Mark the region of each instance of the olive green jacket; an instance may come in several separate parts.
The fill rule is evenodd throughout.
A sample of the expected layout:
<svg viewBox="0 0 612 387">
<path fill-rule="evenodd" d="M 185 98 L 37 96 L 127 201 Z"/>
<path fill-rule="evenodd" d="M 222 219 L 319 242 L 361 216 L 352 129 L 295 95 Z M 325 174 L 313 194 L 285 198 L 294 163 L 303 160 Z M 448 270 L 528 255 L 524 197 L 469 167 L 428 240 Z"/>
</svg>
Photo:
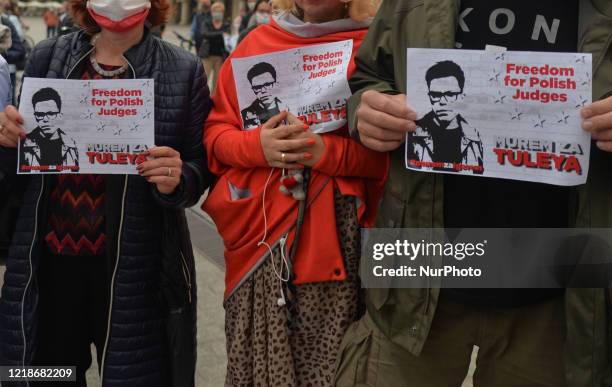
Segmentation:
<svg viewBox="0 0 612 387">
<path fill-rule="evenodd" d="M 388 93 L 406 93 L 406 48 L 454 48 L 459 0 L 384 0 L 357 57 L 358 70 L 350 82 L 354 94 L 349 103 L 349 116 L 351 131 L 356 132 L 356 112 L 362 93 L 368 89 Z M 610 303 L 612 292 L 608 289 L 569 289 L 566 293 L 566 308 L 568 332 L 567 345 L 567 378 L 569 387 L 591 387 L 612 386 L 612 307 Z M 377 222 L 377 227 L 443 228 L 443 180 L 441 175 L 407 171 L 404 166 L 404 151 L 401 147 L 392 153 L 390 171 Z M 416 355 L 420 353 L 427 338 L 439 296 L 439 280 L 432 279 L 428 289 L 369 289 L 367 299 L 368 314 L 389 339 Z M 594 66 L 594 99 L 598 100 L 612 94 L 612 0 L 580 0 L 580 31 L 578 51 L 592 53 Z M 612 155 L 593 149 L 588 184 L 575 190 L 571 208 L 571 223 L 577 227 L 612 227 Z"/>
</svg>

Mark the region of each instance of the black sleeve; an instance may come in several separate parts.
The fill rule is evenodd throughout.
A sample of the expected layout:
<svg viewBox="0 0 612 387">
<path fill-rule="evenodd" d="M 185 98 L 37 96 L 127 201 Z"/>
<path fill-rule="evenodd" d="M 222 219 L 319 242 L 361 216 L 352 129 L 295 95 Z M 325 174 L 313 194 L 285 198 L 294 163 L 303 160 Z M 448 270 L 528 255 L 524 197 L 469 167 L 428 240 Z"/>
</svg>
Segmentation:
<svg viewBox="0 0 612 387">
<path fill-rule="evenodd" d="M 154 195 L 163 206 L 173 208 L 186 208 L 195 205 L 212 182 L 212 175 L 208 169 L 203 141 L 203 129 L 204 123 L 212 107 L 206 76 L 201 61 L 194 58 L 194 75 L 191 82 L 190 99 L 190 116 L 184 131 L 184 140 L 181 155 L 183 163 L 181 182 L 175 193 L 171 195 L 162 195 L 154 186 Z"/>
</svg>

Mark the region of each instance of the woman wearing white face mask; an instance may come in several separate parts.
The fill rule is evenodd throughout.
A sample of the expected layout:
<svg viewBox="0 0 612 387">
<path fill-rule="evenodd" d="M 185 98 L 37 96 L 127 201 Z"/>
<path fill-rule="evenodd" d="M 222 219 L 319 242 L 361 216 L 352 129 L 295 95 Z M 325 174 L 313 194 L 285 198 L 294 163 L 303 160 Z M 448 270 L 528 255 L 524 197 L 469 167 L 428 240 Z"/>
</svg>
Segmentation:
<svg viewBox="0 0 612 387">
<path fill-rule="evenodd" d="M 238 44 L 253 30 L 260 25 L 269 24 L 272 12 L 272 6 L 268 0 L 258 0 L 255 6 L 255 10 L 250 17 L 248 23 L 248 27 L 240 33 L 238 40 Z"/>
<path fill-rule="evenodd" d="M 218 73 L 225 59 L 229 54 L 226 46 L 225 39 L 230 35 L 230 26 L 225 19 L 225 7 L 223 3 L 219 2 L 215 2 L 211 7 L 211 18 L 203 21 L 202 30 L 203 41 L 198 54 L 203 61 L 206 74 L 209 78 L 209 86 L 211 90 L 214 90 Z"/>
<path fill-rule="evenodd" d="M 249 28 L 254 26 L 261 25 L 269 23 L 272 10 L 272 8 L 268 0 L 258 0 L 257 5 L 256 3 L 255 11 L 249 22 L 248 26 Z"/>
<path fill-rule="evenodd" d="M 84 373 L 91 365 L 91 343 L 95 346 L 103 387 L 193 387 L 195 366 L 195 296 L 193 255 L 183 208 L 194 205 L 210 182 L 202 141 L 202 128 L 211 106 L 202 63 L 196 56 L 151 35 L 150 28 L 165 23 L 169 9 L 168 0 L 69 0 L 69 8 L 73 18 L 84 30 L 41 42 L 32 52 L 25 71 L 25 77 L 80 79 L 154 79 L 155 97 L 150 106 L 154 111 L 155 147 L 148 151 L 148 160 L 138 166 L 139 175 L 15 175 L 17 139 L 24 136 L 23 119 L 15 107 L 9 106 L 0 116 L 0 185 L 24 185 L 23 200 L 7 262 L 7 267 L 0 305 L 0 366 L 76 366 L 76 387 L 86 386 Z M 61 102 L 51 94 L 45 101 L 61 110 Z"/>
<path fill-rule="evenodd" d="M 255 10 L 256 6 L 257 0 L 247 0 L 246 3 L 246 14 L 241 21 L 241 26 L 240 24 L 239 32 L 241 33 L 248 28 L 248 23 Z"/>
</svg>

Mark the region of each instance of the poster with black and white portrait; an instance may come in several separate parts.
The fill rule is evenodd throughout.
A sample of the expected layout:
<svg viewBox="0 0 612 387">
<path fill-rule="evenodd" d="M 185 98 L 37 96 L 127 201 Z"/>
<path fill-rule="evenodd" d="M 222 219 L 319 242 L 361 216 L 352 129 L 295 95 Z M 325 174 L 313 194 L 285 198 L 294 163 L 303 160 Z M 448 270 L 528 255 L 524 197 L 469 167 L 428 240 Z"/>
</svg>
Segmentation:
<svg viewBox="0 0 612 387">
<path fill-rule="evenodd" d="M 406 168 L 416 171 L 434 173 L 460 174 L 537 182 L 565 186 L 584 184 L 588 176 L 590 148 L 590 135 L 581 129 L 580 109 L 591 101 L 592 80 L 591 55 L 577 54 L 506 51 L 502 49 L 470 50 L 407 49 L 407 100 L 410 108 L 417 112 L 416 130 L 407 135 L 405 150 Z"/>
<path fill-rule="evenodd" d="M 19 108 L 24 120 L 25 138 L 19 142 L 17 174 L 64 173 L 137 174 L 136 165 L 145 159 L 145 152 L 154 145 L 154 113 L 153 80 L 71 80 L 24 78 Z"/>
<path fill-rule="evenodd" d="M 310 126 L 311 130 L 316 133 L 324 133 L 342 128 L 347 123 L 346 104 L 351 94 L 348 82 L 348 67 L 351 58 L 353 45 L 352 39 L 346 41 L 313 45 L 260 55 L 232 59 L 232 67 L 243 126 L 244 130 L 252 130 L 264 124 L 272 117 L 283 111 L 288 111 Z"/>
</svg>

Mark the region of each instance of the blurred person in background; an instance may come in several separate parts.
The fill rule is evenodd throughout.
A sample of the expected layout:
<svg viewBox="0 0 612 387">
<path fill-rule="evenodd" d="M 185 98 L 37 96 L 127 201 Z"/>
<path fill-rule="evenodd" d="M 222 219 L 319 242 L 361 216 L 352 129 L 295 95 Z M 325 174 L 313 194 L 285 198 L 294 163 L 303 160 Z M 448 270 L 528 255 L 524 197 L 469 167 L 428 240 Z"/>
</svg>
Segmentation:
<svg viewBox="0 0 612 387">
<path fill-rule="evenodd" d="M 241 14 L 234 18 L 231 27 L 229 36 L 226 39 L 226 45 L 227 51 L 231 53 L 237 46 L 240 34 L 240 25 L 244 15 Z M 241 11 L 245 8 L 241 7 Z"/>
<path fill-rule="evenodd" d="M 248 12 L 246 3 L 240 2 L 239 7 L 238 15 L 233 19 L 232 24 L 232 29 L 235 25 L 237 31 L 239 31 L 242 21 L 246 16 Z"/>
<path fill-rule="evenodd" d="M 248 23 L 255 10 L 256 6 L 256 4 L 258 0 L 247 0 L 245 4 L 246 4 L 246 10 L 245 8 L 246 13 L 244 17 L 242 18 L 240 27 L 239 32 L 241 32 L 247 29 L 248 27 Z"/>
<path fill-rule="evenodd" d="M 76 366 L 76 387 L 86 386 L 85 373 L 91 366 L 93 344 L 102 386 L 108 387 L 193 387 L 195 378 L 196 340 L 196 304 L 194 259 L 184 209 L 195 205 L 210 182 L 202 141 L 202 128 L 211 105 L 202 64 L 197 56 L 153 36 L 149 29 L 167 21 L 170 6 L 167 0 L 88 0 L 71 0 L 68 5 L 73 18 L 82 30 L 41 42 L 33 50 L 24 73 L 24 77 L 90 80 L 153 79 L 155 100 L 147 102 L 155 112 L 154 131 L 156 146 L 147 150 L 147 160 L 136 166 L 134 175 L 67 174 L 15 175 L 17 140 L 24 137 L 23 118 L 13 105 L 0 114 L 0 186 L 24 185 L 15 231 L 6 261 L 6 272 L 0 300 L 0 366 Z M 30 383 L 32 387 L 50 385 Z"/>
<path fill-rule="evenodd" d="M 5 51 L 0 53 L 9 65 L 10 77 L 11 77 L 13 101 L 15 101 L 15 91 L 17 80 L 17 72 L 18 68 L 23 68 L 25 60 L 26 51 L 22 41 L 19 37 L 17 30 L 7 15 L 0 14 L 0 25 L 10 28 L 11 43 L 10 47 Z"/>
<path fill-rule="evenodd" d="M 196 12 L 193 16 L 190 31 L 191 38 L 195 44 L 196 53 L 199 53 L 203 40 L 202 29 L 203 26 L 206 21 L 210 20 L 211 16 L 210 11 L 211 4 L 211 0 L 199 0 L 197 4 Z"/>
<path fill-rule="evenodd" d="M 251 90 L 237 90 L 236 79 L 249 79 L 256 95 L 270 94 L 276 85 L 277 74 L 272 65 L 256 65 L 244 74 L 234 74 L 231 60 L 227 60 L 221 70 L 214 98 L 214 107 L 205 128 L 204 142 L 208 152 L 211 170 L 218 178 L 203 207 L 213 218 L 225 243 L 226 287 L 224 300 L 228 364 L 226 386 L 294 387 L 301 386 L 331 387 L 339 347 L 347 327 L 359 317 L 359 283 L 357 274 L 360 246 L 360 226 L 370 225 L 376 212 L 379 196 L 386 176 L 387 156 L 367 149 L 349 137 L 344 118 L 339 118 L 340 129 L 322 135 L 313 133 L 309 126 L 285 111 L 275 115 L 260 125 L 249 127 L 242 118 L 238 92 L 251 94 Z M 282 13 L 274 17 L 270 24 L 254 29 L 228 59 L 245 58 L 327 43 L 353 41 L 351 58 L 355 56 L 366 33 L 375 9 L 370 0 L 354 0 L 349 3 L 338 0 L 277 1 Z M 303 176 L 298 184 L 304 196 L 286 194 L 285 168 L 293 173 L 311 167 L 309 179 Z M 352 59 L 348 62 L 347 78 L 356 70 Z M 325 104 L 327 100 L 314 98 L 308 104 Z M 297 231 L 298 213 L 302 214 L 303 226 Z"/>
<path fill-rule="evenodd" d="M 25 38 L 25 30 L 27 30 L 28 26 L 24 24 L 22 19 L 21 19 L 17 4 L 11 0 L 5 0 L 1 7 L 4 9 L 4 13 L 9 19 L 15 28 L 19 37 L 22 42 Z"/>
<path fill-rule="evenodd" d="M 258 0 L 256 4 L 255 11 L 251 17 L 248 23 L 248 28 L 256 26 L 265 24 L 269 24 L 272 11 L 272 7 L 269 0 Z"/>
<path fill-rule="evenodd" d="M 76 25 L 75 25 L 69 12 L 68 11 L 68 2 L 65 0 L 63 4 L 62 2 L 62 7 L 60 12 L 58 28 L 58 35 L 64 35 L 76 31 L 80 28 Z"/>
<path fill-rule="evenodd" d="M 258 0 L 256 4 L 255 10 L 251 16 L 246 29 L 241 32 L 238 41 L 239 44 L 249 33 L 260 25 L 269 24 L 271 18 L 272 10 L 272 6 L 269 0 Z"/>
<path fill-rule="evenodd" d="M 48 8 L 43 15 L 43 19 L 47 28 L 47 38 L 53 37 L 57 35 L 57 29 L 59 22 L 59 18 L 56 12 L 52 8 Z"/>
<path fill-rule="evenodd" d="M 199 57 L 202 58 L 206 74 L 209 80 L 209 88 L 214 92 L 215 87 L 219 71 L 224 61 L 229 54 L 226 44 L 226 40 L 229 36 L 230 32 L 230 27 L 225 18 L 225 6 L 222 2 L 218 1 L 211 5 L 211 15 L 210 19 L 206 19 L 201 27 L 202 43 L 198 52 Z"/>
<path fill-rule="evenodd" d="M 4 111 L 5 107 L 12 104 L 12 89 L 9 69 L 8 64 L 4 58 L 0 56 L 0 112 Z"/>
<path fill-rule="evenodd" d="M 0 55 L 4 55 L 9 48 L 11 47 L 12 43 L 11 31 L 10 28 L 4 25 L 0 24 Z"/>
</svg>

